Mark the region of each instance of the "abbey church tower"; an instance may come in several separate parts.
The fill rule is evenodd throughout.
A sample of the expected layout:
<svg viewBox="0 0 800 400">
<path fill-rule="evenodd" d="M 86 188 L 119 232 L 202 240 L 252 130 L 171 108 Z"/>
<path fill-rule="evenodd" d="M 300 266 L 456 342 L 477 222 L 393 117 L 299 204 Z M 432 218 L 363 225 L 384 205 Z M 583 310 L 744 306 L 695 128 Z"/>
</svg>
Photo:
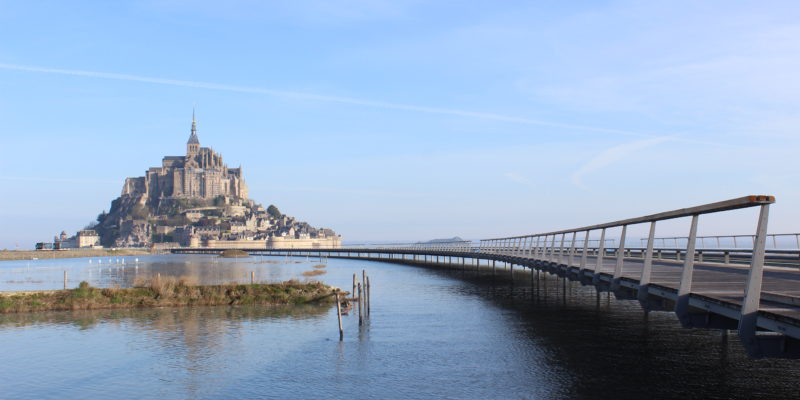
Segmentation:
<svg viewBox="0 0 800 400">
<path fill-rule="evenodd" d="M 196 129 L 196 122 L 194 110 L 193 109 L 193 114 L 191 130 L 191 135 L 187 143 L 187 159 L 192 159 L 199 153 L 200 145 L 199 140 L 197 136 Z"/>
<path fill-rule="evenodd" d="M 242 175 L 241 168 L 230 168 L 225 164 L 221 155 L 206 147 L 201 147 L 197 133 L 197 125 L 195 115 L 193 111 L 191 134 L 187 142 L 185 156 L 167 156 L 163 158 L 161 167 L 153 167 L 148 169 L 144 177 L 128 178 L 123 189 L 123 195 L 128 194 L 132 195 L 141 194 L 146 198 L 146 204 L 154 205 L 159 203 L 161 199 L 170 198 L 188 198 L 213 199 L 222 196 L 233 198 L 247 199 L 248 191 Z"/>
</svg>

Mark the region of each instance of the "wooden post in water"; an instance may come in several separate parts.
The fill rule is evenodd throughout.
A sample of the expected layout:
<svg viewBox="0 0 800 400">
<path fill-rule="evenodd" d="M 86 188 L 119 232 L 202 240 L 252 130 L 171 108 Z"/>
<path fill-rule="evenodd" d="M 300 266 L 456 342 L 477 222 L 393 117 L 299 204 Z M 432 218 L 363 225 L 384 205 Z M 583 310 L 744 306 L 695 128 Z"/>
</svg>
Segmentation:
<svg viewBox="0 0 800 400">
<path fill-rule="evenodd" d="M 366 314 L 369 319 L 371 307 L 371 287 L 369 278 L 367 275 L 365 284 L 366 286 Z"/>
<path fill-rule="evenodd" d="M 65 291 L 67 288 L 68 274 L 67 270 L 64 270 L 63 273 L 63 287 Z"/>
<path fill-rule="evenodd" d="M 343 339 L 343 330 L 342 319 L 341 308 L 338 290 L 335 294 L 336 299 L 337 315 L 338 320 L 339 336 L 341 342 Z"/>
<path fill-rule="evenodd" d="M 352 286 L 352 288 L 351 297 L 355 298 L 356 296 L 356 289 L 357 275 L 355 272 L 353 275 Z"/>
<path fill-rule="evenodd" d="M 358 298 L 358 306 L 359 322 L 359 326 L 363 325 L 363 321 L 362 302 L 362 287 L 360 281 L 358 284 L 357 282 Z"/>
<path fill-rule="evenodd" d="M 255 275 L 254 271 L 251 271 L 251 284 L 254 284 L 255 282 Z"/>
<path fill-rule="evenodd" d="M 368 306 L 369 296 L 367 284 L 367 278 L 366 271 L 362 269 L 362 293 L 364 298 L 363 302 L 364 312 L 364 317 L 368 319 Z"/>
</svg>

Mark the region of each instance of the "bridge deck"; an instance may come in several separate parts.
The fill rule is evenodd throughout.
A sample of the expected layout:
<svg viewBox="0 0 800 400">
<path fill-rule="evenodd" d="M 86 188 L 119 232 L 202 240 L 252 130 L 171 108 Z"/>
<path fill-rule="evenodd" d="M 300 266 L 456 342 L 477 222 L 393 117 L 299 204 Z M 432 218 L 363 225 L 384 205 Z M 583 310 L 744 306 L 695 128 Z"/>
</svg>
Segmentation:
<svg viewBox="0 0 800 400">
<path fill-rule="evenodd" d="M 724 265 L 695 262 L 691 293 L 739 306 L 743 303 L 745 284 L 749 270 L 747 266 Z M 762 290 L 764 294 L 762 297 L 760 311 L 774 313 L 800 321 L 800 271 L 783 268 L 766 268 L 763 275 Z M 651 284 L 677 291 L 683 265 L 678 263 L 653 260 Z M 643 267 L 643 259 L 626 259 L 623 265 L 622 278 L 637 284 L 641 276 Z M 604 258 L 602 267 L 598 272 L 603 276 L 611 278 L 616 264 L 615 258 Z M 767 300 L 765 298 L 786 297 L 785 301 L 790 303 L 792 298 L 798 299 L 797 304 L 793 305 Z M 587 264 L 591 270 L 596 264 L 596 257 L 587 257 Z"/>
</svg>

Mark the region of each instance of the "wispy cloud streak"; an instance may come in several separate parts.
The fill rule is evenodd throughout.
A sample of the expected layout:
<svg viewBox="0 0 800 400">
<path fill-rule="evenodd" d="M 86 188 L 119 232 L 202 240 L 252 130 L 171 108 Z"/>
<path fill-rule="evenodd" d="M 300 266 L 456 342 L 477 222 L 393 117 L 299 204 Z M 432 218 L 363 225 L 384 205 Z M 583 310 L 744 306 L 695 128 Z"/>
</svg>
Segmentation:
<svg viewBox="0 0 800 400">
<path fill-rule="evenodd" d="M 502 175 L 507 179 L 507 180 L 518 183 L 527 185 L 531 183 L 529 179 L 522 175 L 518 173 L 514 172 L 507 172 Z"/>
<path fill-rule="evenodd" d="M 116 181 L 108 180 L 84 179 L 65 178 L 51 177 L 28 177 L 6 176 L 0 176 L 0 181 L 4 180 L 9 181 L 36 182 L 46 182 L 69 183 L 76 183 L 99 184 L 116 184 L 120 182 Z"/>
<path fill-rule="evenodd" d="M 428 194 L 405 192 L 398 192 L 374 190 L 365 190 L 342 188 L 312 187 L 274 187 L 270 190 L 282 192 L 303 192 L 326 193 L 366 196 L 388 197 L 401 198 L 413 198 L 432 197 Z"/>
<path fill-rule="evenodd" d="M 0 63 L 0 69 L 67 75 L 168 85 L 234 92 L 261 94 L 283 98 L 340 103 L 388 109 L 457 116 L 522 124 L 541 126 L 579 131 L 642 137 L 654 137 L 654 135 L 632 131 L 556 122 L 491 113 L 388 102 L 357 98 L 300 92 L 221 84 L 208 82 L 180 80 L 115 73 L 79 70 L 50 68 L 43 67 Z"/>
<path fill-rule="evenodd" d="M 624 158 L 630 154 L 643 149 L 655 146 L 662 143 L 674 140 L 674 137 L 662 136 L 623 144 L 608 149 L 593 158 L 572 174 L 571 179 L 572 183 L 577 186 L 585 189 L 586 187 L 583 183 L 583 176 L 589 173 L 607 166 Z"/>
</svg>

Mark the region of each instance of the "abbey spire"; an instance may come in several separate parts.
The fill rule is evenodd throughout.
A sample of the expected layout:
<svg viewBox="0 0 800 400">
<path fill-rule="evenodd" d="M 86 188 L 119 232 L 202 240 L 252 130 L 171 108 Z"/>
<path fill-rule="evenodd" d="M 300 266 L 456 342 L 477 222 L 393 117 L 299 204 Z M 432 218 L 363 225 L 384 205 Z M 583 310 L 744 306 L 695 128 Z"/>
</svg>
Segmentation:
<svg viewBox="0 0 800 400">
<path fill-rule="evenodd" d="M 187 142 L 187 156 L 190 157 L 198 154 L 200 145 L 198 137 L 197 138 L 196 127 L 195 111 L 193 107 L 193 113 L 191 130 L 191 134 L 189 139 Z"/>
</svg>

